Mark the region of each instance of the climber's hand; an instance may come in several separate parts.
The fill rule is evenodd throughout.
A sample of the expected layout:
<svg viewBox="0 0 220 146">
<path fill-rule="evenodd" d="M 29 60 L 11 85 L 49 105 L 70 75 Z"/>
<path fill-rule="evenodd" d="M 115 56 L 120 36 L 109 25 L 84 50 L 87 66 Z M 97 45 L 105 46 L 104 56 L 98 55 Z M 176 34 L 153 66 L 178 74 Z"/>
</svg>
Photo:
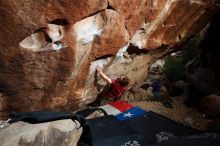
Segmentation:
<svg viewBox="0 0 220 146">
<path fill-rule="evenodd" d="M 96 69 L 96 70 L 98 73 L 102 72 L 102 68 L 98 66 Z"/>
</svg>

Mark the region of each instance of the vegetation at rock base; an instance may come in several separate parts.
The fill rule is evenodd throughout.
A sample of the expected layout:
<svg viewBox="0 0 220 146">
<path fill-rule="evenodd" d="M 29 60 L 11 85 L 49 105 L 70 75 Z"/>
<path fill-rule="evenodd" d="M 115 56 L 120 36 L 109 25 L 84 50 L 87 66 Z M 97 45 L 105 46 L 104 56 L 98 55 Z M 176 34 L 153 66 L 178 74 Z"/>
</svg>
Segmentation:
<svg viewBox="0 0 220 146">
<path fill-rule="evenodd" d="M 194 38 L 185 43 L 181 48 L 181 50 L 175 53 L 169 55 L 165 57 L 165 61 L 164 70 L 167 77 L 171 82 L 175 82 L 180 80 L 184 80 L 185 76 L 184 71 L 185 73 L 185 65 L 195 57 L 198 55 L 198 54 L 195 48 L 197 48 L 199 43 L 198 38 Z"/>
</svg>

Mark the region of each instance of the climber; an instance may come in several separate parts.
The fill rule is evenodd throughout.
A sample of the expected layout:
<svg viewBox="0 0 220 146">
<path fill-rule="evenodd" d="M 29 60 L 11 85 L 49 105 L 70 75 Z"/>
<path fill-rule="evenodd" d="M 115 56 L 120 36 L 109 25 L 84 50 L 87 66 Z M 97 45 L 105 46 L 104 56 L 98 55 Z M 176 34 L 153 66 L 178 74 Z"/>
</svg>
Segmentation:
<svg viewBox="0 0 220 146">
<path fill-rule="evenodd" d="M 154 98 L 157 100 L 161 99 L 160 98 L 160 90 L 161 86 L 159 82 L 156 81 L 151 84 L 152 89 L 153 97 Z"/>
<path fill-rule="evenodd" d="M 151 98 L 147 99 L 147 101 L 158 101 L 162 103 L 166 108 L 173 108 L 172 103 L 171 105 L 172 100 L 168 97 L 170 96 L 164 93 L 168 92 L 167 89 L 171 89 L 171 86 L 166 86 L 170 83 L 169 82 L 165 76 L 165 74 L 163 72 L 162 66 L 154 66 L 156 67 L 151 67 L 148 74 L 148 81 L 140 87 L 143 89 L 147 91 L 150 86 L 152 90 L 152 94 L 153 94 Z"/>
<path fill-rule="evenodd" d="M 171 105 L 172 100 L 170 99 L 165 98 L 164 96 L 165 95 L 161 96 L 161 89 L 162 85 L 161 87 L 161 82 L 157 81 L 153 81 L 153 83 L 148 83 L 141 86 L 142 89 L 146 90 L 150 87 L 152 87 L 152 92 L 153 96 L 146 101 L 159 101 L 167 108 L 173 108 L 172 103 Z"/>
<path fill-rule="evenodd" d="M 108 97 L 106 98 L 114 99 L 114 101 L 118 100 L 126 89 L 126 87 L 129 83 L 130 80 L 126 75 L 122 74 L 119 78 L 115 79 L 113 79 L 109 78 L 106 74 L 103 73 L 102 68 L 98 67 L 97 66 L 96 72 L 100 74 L 101 78 L 106 82 L 108 83 L 105 87 L 98 95 L 95 101 L 89 104 L 89 106 L 99 106 L 103 98 Z"/>
<path fill-rule="evenodd" d="M 150 86 L 152 88 L 152 92 L 153 96 L 148 100 L 153 101 L 155 101 L 153 100 L 159 101 L 161 97 L 160 94 L 160 92 L 161 86 L 159 81 L 153 81 L 152 84 L 149 80 L 148 82 L 142 85 L 141 88 L 145 90 L 149 90 L 148 89 Z"/>
</svg>

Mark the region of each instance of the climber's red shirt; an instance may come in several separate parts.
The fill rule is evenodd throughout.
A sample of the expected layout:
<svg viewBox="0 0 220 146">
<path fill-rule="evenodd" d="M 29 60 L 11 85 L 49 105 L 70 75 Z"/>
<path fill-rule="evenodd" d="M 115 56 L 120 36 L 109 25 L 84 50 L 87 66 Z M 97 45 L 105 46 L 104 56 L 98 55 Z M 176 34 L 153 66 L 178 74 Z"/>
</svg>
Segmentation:
<svg viewBox="0 0 220 146">
<path fill-rule="evenodd" d="M 118 82 L 117 81 L 117 80 L 112 79 L 112 81 L 111 86 L 109 90 L 106 94 L 107 97 L 112 98 L 116 98 L 120 97 L 125 90 L 126 88 L 126 86 L 120 86 Z"/>
</svg>

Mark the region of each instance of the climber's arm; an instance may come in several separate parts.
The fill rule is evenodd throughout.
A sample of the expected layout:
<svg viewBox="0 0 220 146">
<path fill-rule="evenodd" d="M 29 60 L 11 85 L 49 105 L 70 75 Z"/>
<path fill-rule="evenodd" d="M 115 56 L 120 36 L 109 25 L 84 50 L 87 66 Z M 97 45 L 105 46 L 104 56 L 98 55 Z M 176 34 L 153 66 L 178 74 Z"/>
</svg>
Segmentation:
<svg viewBox="0 0 220 146">
<path fill-rule="evenodd" d="M 111 78 L 110 78 L 105 74 L 103 73 L 102 68 L 99 67 L 96 69 L 99 74 L 100 74 L 102 79 L 106 81 L 107 83 L 111 84 L 112 82 Z"/>
</svg>

